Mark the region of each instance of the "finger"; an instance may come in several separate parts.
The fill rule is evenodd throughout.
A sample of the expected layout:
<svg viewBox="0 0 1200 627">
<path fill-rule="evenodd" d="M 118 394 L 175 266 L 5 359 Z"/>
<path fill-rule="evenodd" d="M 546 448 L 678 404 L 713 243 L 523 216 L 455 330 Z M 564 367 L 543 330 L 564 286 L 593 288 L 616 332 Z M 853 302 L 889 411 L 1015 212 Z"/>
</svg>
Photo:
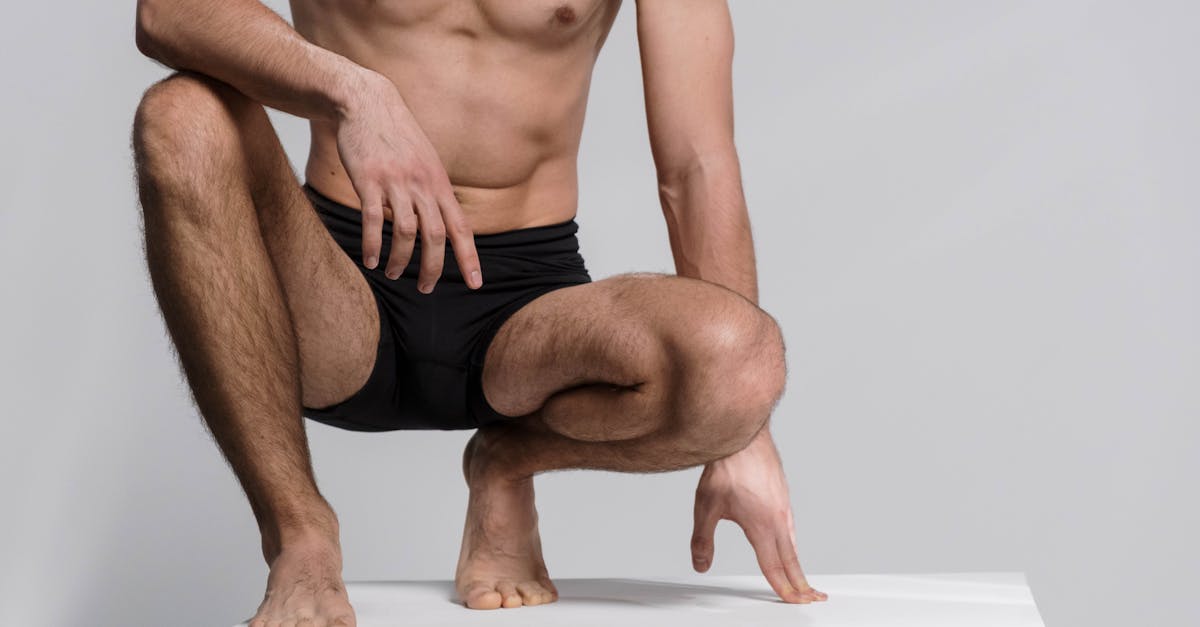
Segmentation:
<svg viewBox="0 0 1200 627">
<path fill-rule="evenodd" d="M 792 507 L 787 507 L 787 541 L 793 555 L 799 555 L 800 553 L 796 546 L 796 520 L 792 515 Z M 809 586 L 808 590 L 803 591 L 804 595 L 809 595 L 814 597 L 814 601 L 825 601 L 829 596 L 814 587 Z M 809 581 L 804 576 L 804 569 L 799 569 L 800 574 L 800 578 L 804 579 L 804 584 L 808 585 Z M 797 567 L 799 567 L 799 560 L 797 556 Z"/>
<path fill-rule="evenodd" d="M 482 284 L 482 275 L 481 266 L 475 246 L 474 235 L 464 212 L 451 191 L 447 189 L 441 196 L 438 202 L 441 213 L 455 256 L 459 268 L 466 283 L 471 289 L 478 289 Z"/>
<path fill-rule="evenodd" d="M 391 244 L 387 267 L 385 274 L 389 279 L 396 279 L 402 275 L 411 258 L 418 228 L 418 218 L 412 209 L 411 200 L 400 188 L 393 188 L 389 195 L 393 214 Z"/>
<path fill-rule="evenodd" d="M 790 506 L 787 511 L 787 528 L 788 532 L 787 536 L 789 549 L 791 555 L 798 556 L 795 526 L 793 512 Z M 827 595 L 809 585 L 799 565 L 799 561 L 797 556 L 796 563 L 796 567 L 803 585 L 802 594 L 811 595 L 816 601 L 822 601 L 827 599 Z M 789 573 L 789 579 L 795 582 L 795 578 Z M 781 547 L 781 552 L 784 552 Z"/>
<path fill-rule="evenodd" d="M 691 549 L 694 569 L 698 572 L 707 572 L 711 565 L 713 560 L 715 549 L 714 539 L 715 529 L 721 517 L 719 507 L 708 498 L 698 491 L 694 508 L 694 528 L 691 543 Z"/>
<path fill-rule="evenodd" d="M 436 204 L 427 196 L 420 193 L 413 193 L 414 207 L 417 212 L 420 222 L 419 228 L 422 246 L 420 268 L 418 282 L 418 290 L 426 294 L 431 293 L 441 274 L 444 264 L 445 253 L 446 231 Z"/>
<path fill-rule="evenodd" d="M 805 603 L 810 602 L 801 593 L 790 584 L 786 568 L 780 555 L 775 537 L 768 531 L 756 527 L 743 529 L 754 550 L 760 569 L 771 587 L 782 600 L 789 603 Z"/>
<path fill-rule="evenodd" d="M 361 189 L 355 189 L 359 195 L 362 213 L 362 243 L 363 265 L 370 269 L 374 269 L 378 264 L 381 247 L 382 235 L 383 212 L 382 208 L 383 200 L 383 194 L 381 188 L 373 183 L 364 183 Z"/>
<path fill-rule="evenodd" d="M 788 531 L 788 536 L 791 548 L 793 552 L 798 552 L 797 548 L 794 519 L 791 508 L 789 505 L 787 512 L 786 522 Z"/>
<path fill-rule="evenodd" d="M 793 590 L 797 592 L 800 596 L 808 601 L 823 600 L 819 598 L 820 593 L 810 586 L 804 575 L 794 546 L 789 543 L 786 535 L 777 536 L 777 551 L 781 558 L 788 582 Z"/>
</svg>

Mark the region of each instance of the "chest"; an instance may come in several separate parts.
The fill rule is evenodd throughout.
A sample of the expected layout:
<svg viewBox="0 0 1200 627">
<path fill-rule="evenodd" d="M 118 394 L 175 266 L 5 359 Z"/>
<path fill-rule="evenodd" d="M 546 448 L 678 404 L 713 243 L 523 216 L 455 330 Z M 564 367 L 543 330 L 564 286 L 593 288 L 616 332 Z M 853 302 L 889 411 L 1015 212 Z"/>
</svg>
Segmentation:
<svg viewBox="0 0 1200 627">
<path fill-rule="evenodd" d="M 388 20 L 402 26 L 415 27 L 436 25 L 466 36 L 495 36 L 524 40 L 543 40 L 553 41 L 572 38 L 607 28 L 619 7 L 621 0 L 378 0 L 370 3 L 375 11 L 385 13 Z"/>
</svg>

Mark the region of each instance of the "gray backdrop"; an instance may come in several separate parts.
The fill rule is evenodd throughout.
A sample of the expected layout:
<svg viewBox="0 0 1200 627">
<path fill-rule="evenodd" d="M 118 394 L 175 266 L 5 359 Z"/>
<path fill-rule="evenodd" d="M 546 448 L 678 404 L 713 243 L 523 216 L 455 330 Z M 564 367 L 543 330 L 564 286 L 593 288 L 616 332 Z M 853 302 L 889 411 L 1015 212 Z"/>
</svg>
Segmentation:
<svg viewBox="0 0 1200 627">
<path fill-rule="evenodd" d="M 1194 2 L 757 2 L 735 1 L 737 136 L 760 260 L 762 303 L 785 326 L 791 377 L 773 424 L 792 485 L 803 565 L 811 574 L 1025 570 L 1049 625 L 1197 625 L 1197 474 L 1200 355 L 1200 215 L 1196 185 L 1199 96 Z M 128 141 L 130 121 L 142 90 L 167 70 L 139 56 L 133 44 L 133 3 L 15 4 L 0 25 L 4 85 L 0 185 L 0 403 L 0 625 L 229 625 L 250 615 L 260 600 L 267 575 L 250 509 L 191 405 L 152 295 L 141 251 Z M 309 423 L 320 486 L 341 515 L 347 579 L 452 578 L 466 503 L 458 456 L 469 432 L 356 435 Z M 592 275 L 672 268 L 648 153 L 630 1 L 598 63 L 581 157 L 581 241 Z M 538 478 L 542 533 L 550 573 L 559 577 L 640 577 L 688 572 L 692 495 L 699 469 L 658 476 L 566 471 Z M 715 574 L 757 573 L 751 549 L 735 525 L 724 521 L 718 529 Z M 272 112 L 297 168 L 308 145 L 305 121 Z"/>
</svg>

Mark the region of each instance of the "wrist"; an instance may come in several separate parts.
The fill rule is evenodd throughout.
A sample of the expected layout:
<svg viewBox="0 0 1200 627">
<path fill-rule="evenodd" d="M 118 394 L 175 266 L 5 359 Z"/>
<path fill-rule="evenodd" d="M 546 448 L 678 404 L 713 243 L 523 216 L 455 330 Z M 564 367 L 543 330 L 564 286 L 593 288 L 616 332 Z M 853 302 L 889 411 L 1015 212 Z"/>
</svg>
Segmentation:
<svg viewBox="0 0 1200 627">
<path fill-rule="evenodd" d="M 330 117 L 335 121 L 345 120 L 359 108 L 365 94 L 378 89 L 379 79 L 384 78 L 374 71 L 348 61 L 344 68 L 340 68 L 336 74 L 336 78 L 328 95 L 332 109 Z"/>
<path fill-rule="evenodd" d="M 341 73 L 331 94 L 334 121 L 340 122 L 354 116 L 366 106 L 376 106 L 390 98 L 402 101 L 398 91 L 390 79 L 375 71 L 352 63 L 353 68 Z"/>
</svg>

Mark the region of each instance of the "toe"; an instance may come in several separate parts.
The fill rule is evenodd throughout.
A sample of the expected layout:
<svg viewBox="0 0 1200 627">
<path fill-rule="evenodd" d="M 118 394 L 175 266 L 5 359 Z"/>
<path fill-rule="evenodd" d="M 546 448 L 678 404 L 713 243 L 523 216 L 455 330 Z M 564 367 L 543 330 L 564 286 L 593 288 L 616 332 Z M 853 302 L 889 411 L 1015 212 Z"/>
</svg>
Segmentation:
<svg viewBox="0 0 1200 627">
<path fill-rule="evenodd" d="M 465 602 L 468 608 L 473 609 L 496 609 L 501 607 L 502 599 L 501 594 L 491 586 L 482 583 L 478 583 L 470 586 L 465 596 Z"/>
<path fill-rule="evenodd" d="M 519 607 L 522 605 L 522 597 L 518 592 L 515 585 L 509 581 L 502 581 L 497 584 L 496 589 L 503 598 L 502 606 L 506 608 Z"/>
<path fill-rule="evenodd" d="M 521 596 L 525 605 L 539 605 L 550 601 L 550 593 L 540 583 L 533 581 L 527 581 L 516 584 L 517 589 Z"/>
<path fill-rule="evenodd" d="M 545 603 L 551 603 L 557 601 L 559 597 L 557 588 L 548 580 L 541 581 L 544 591 L 545 589 Z"/>
</svg>

